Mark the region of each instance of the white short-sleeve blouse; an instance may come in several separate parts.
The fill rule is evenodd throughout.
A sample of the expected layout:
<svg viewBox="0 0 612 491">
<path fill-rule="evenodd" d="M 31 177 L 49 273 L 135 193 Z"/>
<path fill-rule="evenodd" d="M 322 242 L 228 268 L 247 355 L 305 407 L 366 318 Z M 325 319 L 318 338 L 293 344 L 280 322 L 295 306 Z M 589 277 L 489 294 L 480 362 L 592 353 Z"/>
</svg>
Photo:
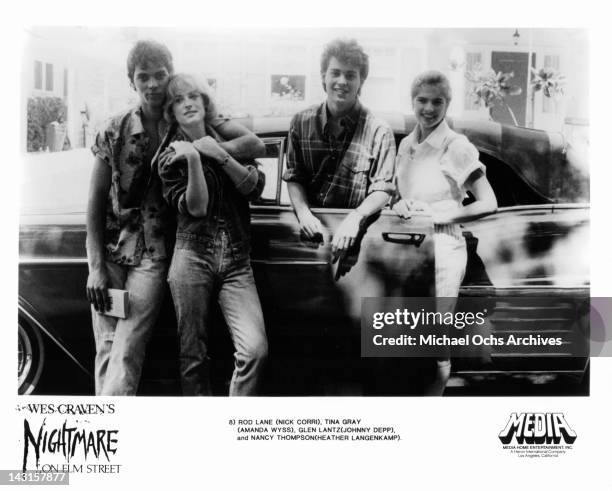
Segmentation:
<svg viewBox="0 0 612 491">
<path fill-rule="evenodd" d="M 422 142 L 418 143 L 416 129 L 401 141 L 396 159 L 396 183 L 398 192 L 401 198 L 425 202 L 431 205 L 434 210 L 442 210 L 460 206 L 466 195 L 465 182 L 474 171 L 481 170 L 485 173 L 485 166 L 478 160 L 479 156 L 477 149 L 466 137 L 451 130 L 445 120 Z"/>
</svg>

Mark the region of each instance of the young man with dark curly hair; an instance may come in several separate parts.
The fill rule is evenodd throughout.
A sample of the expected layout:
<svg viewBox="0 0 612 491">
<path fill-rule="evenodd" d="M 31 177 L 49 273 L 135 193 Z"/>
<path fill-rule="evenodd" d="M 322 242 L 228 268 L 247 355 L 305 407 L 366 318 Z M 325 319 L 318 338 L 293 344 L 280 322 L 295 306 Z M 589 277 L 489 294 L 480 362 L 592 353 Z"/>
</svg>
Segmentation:
<svg viewBox="0 0 612 491">
<path fill-rule="evenodd" d="M 321 60 L 321 74 L 323 88 L 327 96 L 326 101 L 296 114 L 290 124 L 287 160 L 287 169 L 282 178 L 288 183 L 288 190 L 302 233 L 311 240 L 322 240 L 324 234 L 323 225 L 309 208 L 318 207 L 351 208 L 350 212 L 334 233 L 332 240 L 332 250 L 337 255 L 354 244 L 361 225 L 366 218 L 382 209 L 387 203 L 394 190 L 393 179 L 395 152 L 394 134 L 388 124 L 376 117 L 360 103 L 359 96 L 369 70 L 368 56 L 355 40 L 336 39 L 325 47 Z"/>
</svg>

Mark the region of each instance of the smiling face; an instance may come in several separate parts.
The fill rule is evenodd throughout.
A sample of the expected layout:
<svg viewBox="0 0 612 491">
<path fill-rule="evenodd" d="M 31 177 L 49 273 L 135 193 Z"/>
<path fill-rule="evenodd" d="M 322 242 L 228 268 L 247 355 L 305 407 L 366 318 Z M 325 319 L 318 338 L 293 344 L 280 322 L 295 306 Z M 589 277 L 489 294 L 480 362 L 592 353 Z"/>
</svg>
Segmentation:
<svg viewBox="0 0 612 491">
<path fill-rule="evenodd" d="M 172 112 L 177 122 L 181 127 L 185 127 L 203 124 L 206 113 L 205 102 L 199 90 L 186 84 L 182 84 L 174 94 L 172 100 Z"/>
<path fill-rule="evenodd" d="M 440 85 L 422 85 L 413 99 L 413 107 L 417 122 L 420 126 L 423 134 L 425 136 L 432 132 L 444 119 L 448 108 L 448 102 Z"/>
<path fill-rule="evenodd" d="M 132 86 L 137 93 L 142 105 L 154 109 L 162 108 L 165 100 L 165 93 L 169 78 L 169 74 L 167 68 L 163 65 L 137 65 L 134 71 Z"/>
<path fill-rule="evenodd" d="M 339 61 L 335 56 L 330 59 L 326 72 L 323 75 L 323 84 L 327 97 L 328 106 L 332 112 L 335 110 L 342 112 L 351 108 L 356 102 L 362 83 L 358 67 Z"/>
</svg>

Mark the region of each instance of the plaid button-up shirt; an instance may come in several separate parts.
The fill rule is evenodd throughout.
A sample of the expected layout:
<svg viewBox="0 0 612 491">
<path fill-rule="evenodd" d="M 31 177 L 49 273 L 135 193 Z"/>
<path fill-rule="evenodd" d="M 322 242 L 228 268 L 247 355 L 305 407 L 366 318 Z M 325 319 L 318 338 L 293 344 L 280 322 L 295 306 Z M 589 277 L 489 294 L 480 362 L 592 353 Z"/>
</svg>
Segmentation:
<svg viewBox="0 0 612 491">
<path fill-rule="evenodd" d="M 393 183 L 395 152 L 395 143 L 392 130 L 387 123 L 377 118 L 368 110 L 358 103 L 355 107 L 340 123 L 345 129 L 335 138 L 328 125 L 328 114 L 326 103 L 299 112 L 293 118 L 290 125 L 287 156 L 287 168 L 283 175 L 283 179 L 288 182 L 298 182 L 304 186 L 310 206 L 319 207 L 356 208 L 372 191 L 383 191 L 393 195 L 395 187 Z"/>
</svg>

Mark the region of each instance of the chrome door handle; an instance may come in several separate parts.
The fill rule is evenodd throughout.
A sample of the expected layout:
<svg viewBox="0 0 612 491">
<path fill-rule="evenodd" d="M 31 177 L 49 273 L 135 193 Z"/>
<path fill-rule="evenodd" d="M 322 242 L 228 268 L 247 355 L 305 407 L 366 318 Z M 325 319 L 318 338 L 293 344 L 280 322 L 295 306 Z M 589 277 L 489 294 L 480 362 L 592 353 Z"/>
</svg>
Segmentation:
<svg viewBox="0 0 612 491">
<path fill-rule="evenodd" d="M 426 236 L 426 234 L 414 233 L 403 233 L 387 232 L 383 232 L 382 235 L 383 240 L 387 242 L 401 244 L 410 245 L 414 245 L 419 248 Z"/>
</svg>

